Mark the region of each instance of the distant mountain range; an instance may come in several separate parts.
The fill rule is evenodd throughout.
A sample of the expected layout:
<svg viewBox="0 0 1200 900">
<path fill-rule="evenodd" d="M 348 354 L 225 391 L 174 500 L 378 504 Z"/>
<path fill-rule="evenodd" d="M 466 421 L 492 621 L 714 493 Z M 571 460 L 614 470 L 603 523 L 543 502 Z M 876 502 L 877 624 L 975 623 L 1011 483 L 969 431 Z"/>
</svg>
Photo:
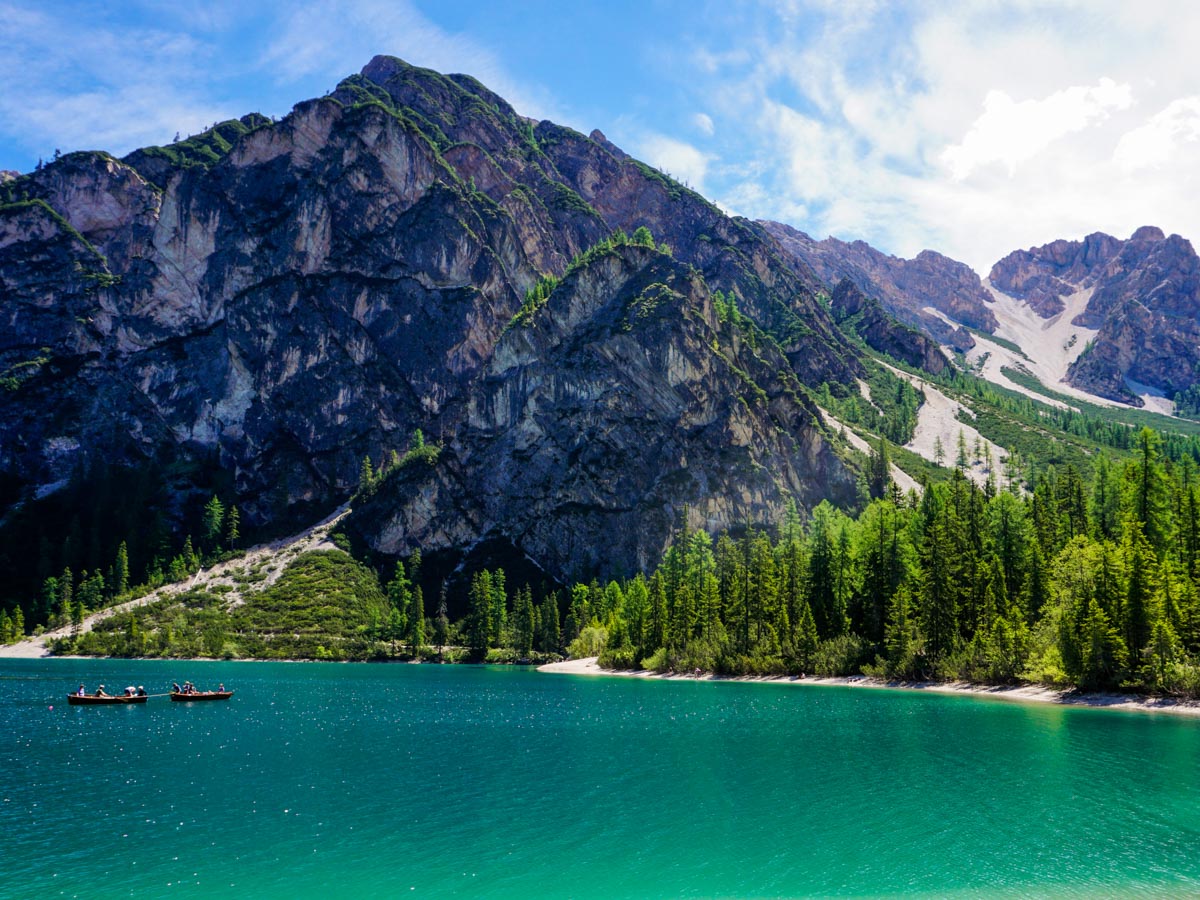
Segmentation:
<svg viewBox="0 0 1200 900">
<path fill-rule="evenodd" d="M 555 580 L 637 571 L 657 560 L 679 520 L 710 530 L 779 520 L 787 504 L 853 503 L 865 463 L 812 399 L 823 384 L 857 391 L 872 350 L 936 375 L 956 353 L 986 372 L 985 333 L 1017 346 L 1044 321 L 1078 309 L 1055 355 L 1073 388 L 1136 405 L 1147 391 L 1170 395 L 1191 385 L 1199 352 L 1196 256 L 1187 240 L 1144 227 L 1127 242 L 1101 235 L 1010 254 L 983 281 L 968 267 L 931 251 L 900 261 L 859 242 L 817 241 L 785 225 L 730 217 L 695 192 L 621 151 L 604 137 L 527 119 L 477 81 L 378 57 L 328 96 L 302 102 L 278 123 L 254 114 L 164 147 L 143 148 L 121 159 L 93 151 L 69 153 L 32 173 L 0 179 L 0 490 L 1 528 L 48 499 L 103 467 L 164 471 L 168 500 L 145 507 L 183 533 L 212 490 L 240 506 L 248 527 L 273 528 L 315 516 L 359 492 L 351 535 L 372 552 L 442 554 L 448 566 L 473 554 L 522 561 Z M 86 569 L 104 565 L 120 536 L 95 523 L 73 549 Z M 10 542 L 10 559 L 62 539 L 51 522 Z M 85 522 L 104 523 L 103 511 L 81 509 Z"/>
<path fill-rule="evenodd" d="M 1196 382 L 1200 354 L 1200 261 L 1189 241 L 1151 226 L 1139 228 L 1127 241 L 1097 232 L 1080 241 L 1059 240 L 1045 246 L 1013 252 L 995 264 L 985 282 L 965 265 L 928 250 L 909 260 L 888 256 L 862 242 L 845 243 L 832 238 L 818 241 L 782 223 L 762 223 L 793 256 L 807 264 L 828 284 L 846 277 L 897 319 L 918 328 L 952 350 L 970 352 L 977 342 L 968 328 L 1020 342 L 1031 337 L 1026 330 L 1006 328 L 996 300 L 1015 300 L 1049 325 L 1072 304 L 1069 322 L 1089 338 L 1068 347 L 1029 346 L 1029 353 L 1065 355 L 1065 384 L 1102 398 L 1142 407 L 1148 394 L 1171 397 Z"/>
</svg>

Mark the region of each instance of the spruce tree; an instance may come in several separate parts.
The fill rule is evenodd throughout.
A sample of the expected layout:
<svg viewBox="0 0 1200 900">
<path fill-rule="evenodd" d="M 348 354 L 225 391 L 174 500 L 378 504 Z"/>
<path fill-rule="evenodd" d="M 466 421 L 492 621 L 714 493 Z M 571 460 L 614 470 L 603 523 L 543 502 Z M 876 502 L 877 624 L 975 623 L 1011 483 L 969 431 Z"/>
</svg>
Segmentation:
<svg viewBox="0 0 1200 900">
<path fill-rule="evenodd" d="M 129 590 L 129 565 L 126 541 L 122 541 L 119 545 L 114 570 L 114 578 L 113 591 L 118 596 L 124 595 Z"/>
<path fill-rule="evenodd" d="M 240 537 L 240 514 L 237 506 L 235 505 L 230 507 L 227 517 L 225 540 L 226 546 L 229 550 L 235 550 Z"/>
<path fill-rule="evenodd" d="M 558 598 L 556 592 L 547 592 L 544 598 L 539 611 L 539 630 L 540 636 L 539 649 L 545 652 L 558 652 L 562 644 L 559 615 Z"/>
<path fill-rule="evenodd" d="M 225 519 L 225 509 L 218 496 L 214 494 L 204 508 L 203 517 L 203 536 L 204 546 L 211 551 L 219 548 Z"/>
<path fill-rule="evenodd" d="M 448 641 L 449 625 L 446 591 L 444 583 L 441 590 L 433 628 L 433 640 L 439 657 Z"/>
<path fill-rule="evenodd" d="M 420 584 L 414 586 L 411 592 L 411 605 L 408 620 L 409 632 L 408 636 L 411 654 L 415 657 L 419 657 L 421 648 L 425 641 L 425 624 L 423 594 Z"/>
</svg>

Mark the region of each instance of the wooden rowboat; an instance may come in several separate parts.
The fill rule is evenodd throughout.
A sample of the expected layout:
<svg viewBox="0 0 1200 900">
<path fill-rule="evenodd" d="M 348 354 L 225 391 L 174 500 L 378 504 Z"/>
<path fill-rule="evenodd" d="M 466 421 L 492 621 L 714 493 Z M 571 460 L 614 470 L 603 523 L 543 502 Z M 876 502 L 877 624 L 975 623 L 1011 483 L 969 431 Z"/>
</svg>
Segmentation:
<svg viewBox="0 0 1200 900">
<path fill-rule="evenodd" d="M 208 691 L 204 692 L 185 693 L 181 692 L 171 692 L 170 697 L 171 701 L 184 702 L 222 700 L 227 700 L 233 695 L 234 691 Z"/>
<path fill-rule="evenodd" d="M 138 704 L 147 702 L 149 696 L 104 696 L 69 694 L 67 697 L 69 705 L 105 705 Z"/>
</svg>

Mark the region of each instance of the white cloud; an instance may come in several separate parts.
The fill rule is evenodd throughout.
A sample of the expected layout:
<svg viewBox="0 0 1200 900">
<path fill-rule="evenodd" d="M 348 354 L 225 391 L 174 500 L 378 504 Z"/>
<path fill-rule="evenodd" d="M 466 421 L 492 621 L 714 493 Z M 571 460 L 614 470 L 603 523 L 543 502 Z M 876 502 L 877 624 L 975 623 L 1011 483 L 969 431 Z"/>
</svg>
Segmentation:
<svg viewBox="0 0 1200 900">
<path fill-rule="evenodd" d="M 33 155 L 49 156 L 52 150 L 103 149 L 120 154 L 139 146 L 169 141 L 175 131 L 194 131 L 235 113 L 197 90 L 212 55 L 204 45 L 186 34 L 149 26 L 116 31 L 55 6 L 35 10 L 7 5 L 0 7 L 0 79 L 6 86 L 0 94 L 0 116 L 7 124 L 6 131 Z"/>
<path fill-rule="evenodd" d="M 961 142 L 947 147 L 939 157 L 950 169 L 953 179 L 961 181 L 978 168 L 993 162 L 1004 163 L 1011 177 L 1019 163 L 1030 160 L 1052 143 L 1067 134 L 1080 131 L 1108 117 L 1111 111 L 1127 109 L 1132 105 L 1132 93 L 1129 84 L 1119 84 L 1103 77 L 1095 87 L 1073 86 L 1055 92 L 1042 100 L 1015 101 L 1002 90 L 989 90 L 984 100 L 984 112 L 973 124 Z"/>
<path fill-rule="evenodd" d="M 428 19 L 407 0 L 350 0 L 337 4 L 314 2 L 288 5 L 275 40 L 266 48 L 262 61 L 279 82 L 292 82 L 310 75 L 329 75 L 334 81 L 358 71 L 380 48 L 413 64 L 443 72 L 470 74 L 511 103 L 520 114 L 536 118 L 555 118 L 562 121 L 547 90 L 528 87 L 510 75 L 495 52 L 466 35 L 448 32 Z"/>
<path fill-rule="evenodd" d="M 1130 131 L 1123 135 L 1114 152 L 1114 161 L 1126 172 L 1168 164 L 1182 143 L 1195 143 L 1200 137 L 1200 96 L 1190 96 L 1175 100 L 1141 126 Z"/>
<path fill-rule="evenodd" d="M 707 113 L 699 112 L 693 115 L 692 120 L 696 128 L 703 134 L 710 137 L 715 133 L 715 126 L 712 118 Z"/>
<path fill-rule="evenodd" d="M 843 13 L 821 0 L 794 0 L 750 37 L 738 35 L 754 63 L 726 63 L 722 45 L 700 48 L 696 67 L 680 74 L 714 117 L 715 139 L 704 148 L 713 155 L 706 177 L 716 196 L 746 216 L 781 219 L 820 238 L 865 239 L 886 252 L 909 256 L 930 247 L 984 271 L 1010 250 L 1101 230 L 1124 237 L 1144 223 L 1200 239 L 1200 206 L 1193 202 L 1200 183 L 1200 73 L 1192 61 L 1200 39 L 1200 7 L 1184 2 L 1132 5 L 1116 0 L 1003 3 L 987 0 L 949 4 L 884 4 Z M 724 160 L 756 158 L 758 166 L 733 168 Z"/>
<path fill-rule="evenodd" d="M 636 155 L 700 193 L 705 191 L 704 183 L 708 168 L 710 157 L 691 145 L 679 140 L 655 133 L 651 133 L 642 137 L 638 144 Z"/>
<path fill-rule="evenodd" d="M 475 76 L 514 105 L 522 114 L 561 120 L 549 90 L 528 86 L 511 76 L 493 51 L 464 35 L 451 33 L 430 22 L 407 0 L 351 0 L 297 4 L 274 0 L 255 5 L 252 15 L 241 0 L 215 0 L 200 7 L 139 0 L 111 7 L 74 0 L 38 4 L 33 0 L 0 0 L 0 137 L 10 158 L 25 152 L 27 165 L 11 158 L 0 160 L 0 168 L 28 165 L 53 151 L 95 148 L 121 155 L 139 146 L 169 142 L 175 133 L 195 133 L 213 122 L 255 111 L 283 114 L 297 101 L 332 89 L 341 78 L 356 72 L 380 50 L 402 56 L 414 64 Z M 265 45 L 259 35 L 268 28 L 275 38 Z"/>
</svg>

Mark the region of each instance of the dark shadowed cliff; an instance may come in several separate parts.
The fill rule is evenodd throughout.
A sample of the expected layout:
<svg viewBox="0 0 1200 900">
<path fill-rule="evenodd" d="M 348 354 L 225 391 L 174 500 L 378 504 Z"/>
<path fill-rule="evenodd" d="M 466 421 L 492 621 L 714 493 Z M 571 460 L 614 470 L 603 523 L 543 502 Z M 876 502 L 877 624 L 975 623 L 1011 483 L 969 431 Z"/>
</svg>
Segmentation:
<svg viewBox="0 0 1200 900">
<path fill-rule="evenodd" d="M 496 539 L 553 576 L 632 569 L 656 559 L 682 509 L 710 528 L 772 519 L 793 496 L 804 505 L 849 498 L 853 479 L 824 433 L 803 386 L 852 379 L 862 366 L 817 295 L 822 284 L 759 224 L 728 217 L 700 196 L 623 153 L 603 137 L 526 119 L 477 82 L 378 57 L 329 96 L 304 102 L 278 123 L 251 115 L 167 147 L 145 148 L 119 160 L 101 152 L 78 152 L 0 185 L 0 379 L 0 482 L 11 513 L 100 464 L 138 468 L 153 460 L 175 467 L 174 497 L 209 488 L 190 473 L 219 470 L 249 523 L 267 527 L 330 508 L 354 492 L 364 456 L 379 466 L 419 428 L 442 452 L 430 470 L 406 469 L 381 486 L 353 525 L 368 545 L 388 553 L 419 545 L 453 552 Z M 612 233 L 645 226 L 660 248 L 620 245 L 576 268 L 524 325 L 512 324 L 530 288 Z M 740 324 L 721 321 L 711 300 L 715 291 L 736 298 Z M 97 541 L 96 560 L 111 558 L 108 535 Z M 162 513 L 189 527 L 179 503 Z"/>
</svg>

